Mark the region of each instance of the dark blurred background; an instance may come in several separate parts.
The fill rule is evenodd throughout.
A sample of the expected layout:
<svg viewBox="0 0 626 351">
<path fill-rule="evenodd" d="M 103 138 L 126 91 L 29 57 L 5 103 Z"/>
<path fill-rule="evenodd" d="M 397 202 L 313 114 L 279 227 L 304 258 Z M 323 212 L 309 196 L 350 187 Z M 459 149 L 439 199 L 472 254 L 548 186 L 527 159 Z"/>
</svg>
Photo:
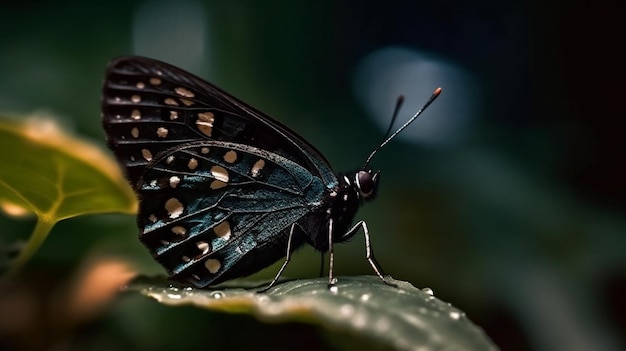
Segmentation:
<svg viewBox="0 0 626 351">
<path fill-rule="evenodd" d="M 54 114 L 69 129 L 104 146 L 99 117 L 100 86 L 106 62 L 119 55 L 138 54 L 164 60 L 196 73 L 287 124 L 317 146 L 339 172 L 357 169 L 383 136 L 398 93 L 408 97 L 399 120 L 406 120 L 438 85 L 445 89 L 439 100 L 399 138 L 380 152 L 372 164 L 383 171 L 379 199 L 363 208 L 356 217 L 368 221 L 377 258 L 388 273 L 420 287 L 431 287 L 438 297 L 465 311 L 504 350 L 626 350 L 626 168 L 623 139 L 626 110 L 621 98 L 624 93 L 624 3 L 593 1 L 360 1 L 275 1 L 268 5 L 255 1 L 144 1 L 112 0 L 108 1 L 23 1 L 0 5 L 0 111 L 22 114 L 44 111 Z M 76 349 L 168 349 L 198 349 L 237 346 L 243 341 L 215 332 L 214 314 L 190 309 L 169 309 L 138 297 L 122 297 L 101 314 L 78 326 L 57 327 L 64 315 L 49 312 L 26 337 L 45 339 L 35 348 Z M 77 218 L 59 223 L 24 274 L 24 289 L 35 289 L 50 305 L 58 300 L 48 297 L 94 257 L 119 259 L 144 273 L 163 273 L 137 241 L 133 217 L 113 214 Z M 362 237 L 337 248 L 337 268 L 340 274 L 372 274 L 364 258 Z M 233 324 L 259 346 L 272 334 L 292 347 L 303 326 L 271 327 L 267 335 L 255 321 L 238 319 Z M 297 253 L 286 275 L 294 277 L 316 276 L 320 260 L 309 247 Z M 0 217 L 0 246 L 32 230 L 33 220 L 19 220 Z M 309 349 L 332 347 L 322 336 L 305 341 Z M 276 266 L 259 277 L 272 277 Z"/>
</svg>

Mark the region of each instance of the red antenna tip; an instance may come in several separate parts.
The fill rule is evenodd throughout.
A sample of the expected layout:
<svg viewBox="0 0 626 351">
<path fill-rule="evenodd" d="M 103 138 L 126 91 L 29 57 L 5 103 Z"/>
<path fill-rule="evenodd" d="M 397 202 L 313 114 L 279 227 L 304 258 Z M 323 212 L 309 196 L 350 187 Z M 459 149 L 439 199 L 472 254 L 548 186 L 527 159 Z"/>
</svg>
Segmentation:
<svg viewBox="0 0 626 351">
<path fill-rule="evenodd" d="M 441 93 L 442 89 L 443 88 L 439 87 L 433 92 L 433 95 L 439 95 Z"/>
</svg>

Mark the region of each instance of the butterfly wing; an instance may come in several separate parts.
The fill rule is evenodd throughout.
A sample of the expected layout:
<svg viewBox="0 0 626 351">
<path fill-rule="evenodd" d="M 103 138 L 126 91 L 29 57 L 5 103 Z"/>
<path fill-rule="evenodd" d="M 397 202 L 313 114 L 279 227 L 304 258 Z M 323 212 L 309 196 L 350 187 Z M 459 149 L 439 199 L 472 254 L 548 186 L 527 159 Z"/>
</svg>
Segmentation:
<svg viewBox="0 0 626 351">
<path fill-rule="evenodd" d="M 257 271 L 284 256 L 290 227 L 319 207 L 326 191 L 336 186 L 337 180 L 327 162 L 315 148 L 283 125 L 199 78 L 167 64 L 146 58 L 131 57 L 116 60 L 109 65 L 103 89 L 102 113 L 109 146 L 126 170 L 127 177 L 140 199 L 138 222 L 141 240 L 174 278 L 201 287 Z"/>
<path fill-rule="evenodd" d="M 338 182 L 327 161 L 312 145 L 282 124 L 211 84 L 183 70 L 159 61 L 142 57 L 123 57 L 112 62 L 107 68 L 102 101 L 103 125 L 108 137 L 108 142 L 120 162 L 125 165 L 129 179 L 134 185 L 148 163 L 155 155 L 174 146 L 198 140 L 216 140 L 234 142 L 276 153 L 304 166 L 330 186 Z"/>
<path fill-rule="evenodd" d="M 137 190 L 142 199 L 138 222 L 142 231 L 140 239 L 174 278 L 203 286 L 234 277 L 249 274 L 274 262 L 285 254 L 287 235 L 291 225 L 319 206 L 325 187 L 319 178 L 315 177 L 305 168 L 279 155 L 240 144 L 209 140 L 189 143 L 165 152 L 148 165 L 140 181 L 141 187 Z M 246 265 L 238 264 L 240 260 L 246 260 Z"/>
</svg>

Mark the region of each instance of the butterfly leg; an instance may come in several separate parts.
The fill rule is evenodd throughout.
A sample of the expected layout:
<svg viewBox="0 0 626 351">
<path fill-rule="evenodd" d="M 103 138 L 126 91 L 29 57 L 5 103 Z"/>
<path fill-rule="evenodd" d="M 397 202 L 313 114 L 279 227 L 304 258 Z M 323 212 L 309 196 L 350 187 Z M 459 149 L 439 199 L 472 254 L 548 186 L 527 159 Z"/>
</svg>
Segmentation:
<svg viewBox="0 0 626 351">
<path fill-rule="evenodd" d="M 365 221 L 361 220 L 354 225 L 347 233 L 343 235 L 343 238 L 349 238 L 353 236 L 362 228 L 364 233 L 366 253 L 366 258 L 369 263 L 379 278 L 387 285 L 397 287 L 397 285 L 389 282 L 384 278 L 384 274 L 379 264 L 376 260 L 371 244 L 371 241 L 367 225 Z"/>
<path fill-rule="evenodd" d="M 291 226 L 287 244 L 287 248 L 285 260 L 277 273 L 268 286 L 256 292 L 261 293 L 265 292 L 275 285 L 278 280 L 287 266 L 291 259 L 291 255 L 292 251 L 291 249 L 293 236 L 297 223 L 295 223 Z"/>
<path fill-rule="evenodd" d="M 333 220 L 331 217 L 329 221 L 328 236 L 328 242 L 329 246 L 328 250 L 329 254 L 329 268 L 328 283 L 328 287 L 330 288 L 335 285 L 337 280 L 334 276 L 334 250 L 333 246 L 334 242 L 332 232 L 333 234 Z"/>
</svg>

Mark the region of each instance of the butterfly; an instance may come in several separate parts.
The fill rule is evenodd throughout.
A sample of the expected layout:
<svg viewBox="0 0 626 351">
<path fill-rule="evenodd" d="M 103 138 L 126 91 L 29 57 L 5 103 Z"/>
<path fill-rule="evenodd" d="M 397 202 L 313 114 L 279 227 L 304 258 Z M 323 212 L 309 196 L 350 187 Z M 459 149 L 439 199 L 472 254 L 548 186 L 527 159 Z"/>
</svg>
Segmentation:
<svg viewBox="0 0 626 351">
<path fill-rule="evenodd" d="M 329 252 L 329 285 L 335 284 L 333 244 L 347 241 L 362 229 L 366 243 L 366 259 L 383 282 L 388 283 L 373 255 L 368 228 L 365 221 L 352 222 L 361 203 L 376 198 L 381 172 L 374 172 L 368 164 L 375 153 L 410 123 L 439 95 L 441 88 L 437 89 L 422 109 L 371 153 L 363 167 L 355 172 L 335 174 L 324 156 L 311 144 L 281 123 L 196 76 L 177 67 L 150 58 L 130 56 L 118 58 L 108 65 L 102 91 L 102 121 L 109 147 L 114 153 L 139 201 L 137 220 L 140 240 L 175 281 L 202 288 L 254 273 L 284 258 L 283 264 L 267 288 L 275 284 L 290 260 L 292 251 L 306 243 L 323 253 Z"/>
</svg>

